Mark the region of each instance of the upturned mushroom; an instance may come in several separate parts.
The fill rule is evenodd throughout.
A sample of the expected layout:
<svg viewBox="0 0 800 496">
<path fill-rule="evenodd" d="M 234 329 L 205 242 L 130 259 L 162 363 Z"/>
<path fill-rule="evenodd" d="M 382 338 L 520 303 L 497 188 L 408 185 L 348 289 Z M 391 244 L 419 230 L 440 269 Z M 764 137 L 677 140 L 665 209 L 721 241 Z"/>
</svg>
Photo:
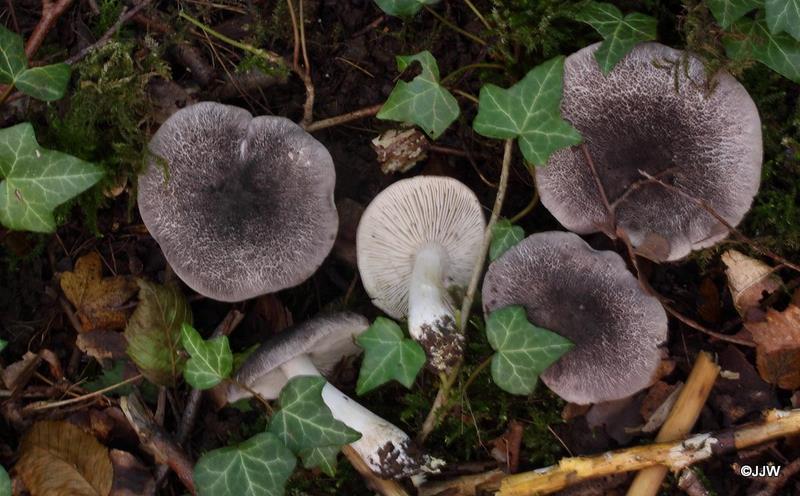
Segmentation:
<svg viewBox="0 0 800 496">
<path fill-rule="evenodd" d="M 247 386 L 265 399 L 276 399 L 284 385 L 294 376 L 328 376 L 343 358 L 356 355 L 362 350 L 355 344 L 355 338 L 368 328 L 369 323 L 365 317 L 354 313 L 344 312 L 314 318 L 285 330 L 263 344 L 249 357 L 236 374 L 236 381 Z M 360 455 L 374 473 L 383 478 L 400 478 L 435 471 L 440 461 L 423 454 L 404 431 L 360 405 L 331 384 L 327 382 L 322 391 L 322 398 L 334 417 L 363 436 L 350 445 Z M 229 388 L 227 398 L 229 402 L 250 396 L 250 392 L 233 385 Z"/>
<path fill-rule="evenodd" d="M 314 273 L 331 249 L 337 232 L 338 219 L 333 200 L 335 171 L 332 159 L 325 147 L 287 118 L 270 116 L 254 117 L 244 109 L 205 101 L 174 113 L 158 130 L 148 146 L 151 156 L 147 170 L 139 179 L 138 202 L 142 219 L 177 275 L 191 288 L 208 297 L 223 301 L 239 301 L 300 284 Z"/>
<path fill-rule="evenodd" d="M 558 395 L 572 403 L 585 404 L 615 400 L 629 396 L 648 386 L 660 362 L 660 346 L 667 338 L 667 316 L 657 299 L 644 293 L 635 277 L 628 271 L 622 258 L 612 251 L 596 251 L 575 234 L 566 232 L 544 232 L 529 236 L 490 265 L 484 280 L 482 294 L 485 314 L 510 305 L 523 305 L 531 323 L 550 330 L 569 339 L 576 346 L 541 374 L 542 381 Z"/>
<path fill-rule="evenodd" d="M 464 337 L 456 328 L 453 305 L 449 289 L 467 284 L 479 256 L 485 224 L 479 201 L 471 190 L 455 179 L 435 176 L 419 176 L 396 182 L 377 195 L 364 212 L 357 230 L 357 252 L 358 266 L 364 287 L 374 304 L 393 318 L 402 319 L 407 317 L 410 334 L 426 351 L 430 366 L 437 371 L 445 371 L 460 359 L 463 353 Z"/>
<path fill-rule="evenodd" d="M 684 257 L 693 250 L 709 247 L 728 235 L 727 227 L 689 198 L 665 187 L 644 174 L 655 177 L 704 202 L 731 225 L 737 225 L 749 209 L 759 186 L 762 160 L 762 138 L 758 110 L 744 87 L 725 71 L 718 71 L 708 78 L 703 62 L 696 56 L 656 43 L 638 44 L 607 76 L 601 72 L 594 56 L 599 44 L 589 46 L 569 56 L 565 61 L 563 94 L 561 109 L 563 117 L 579 130 L 597 173 L 596 179 L 593 175 L 584 149 L 580 146 L 560 150 L 553 154 L 545 167 L 536 169 L 536 178 L 542 202 L 564 227 L 579 234 L 603 231 L 614 236 L 617 228 L 623 229 L 639 254 L 656 261 L 670 261 Z M 613 214 L 609 213 L 597 186 L 597 178 L 603 187 Z"/>
</svg>

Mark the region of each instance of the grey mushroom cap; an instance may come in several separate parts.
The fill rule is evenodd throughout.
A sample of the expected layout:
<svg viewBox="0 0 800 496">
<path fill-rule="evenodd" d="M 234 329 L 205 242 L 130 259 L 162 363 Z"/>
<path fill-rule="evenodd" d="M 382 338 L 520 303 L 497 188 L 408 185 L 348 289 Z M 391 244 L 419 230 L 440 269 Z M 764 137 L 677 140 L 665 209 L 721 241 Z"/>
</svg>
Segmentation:
<svg viewBox="0 0 800 496">
<path fill-rule="evenodd" d="M 657 299 L 644 293 L 635 277 L 628 271 L 622 258 L 614 252 L 594 250 L 576 234 L 565 232 L 544 232 L 529 236 L 490 265 L 483 283 L 483 304 L 485 314 L 510 305 L 523 305 L 531 323 L 550 330 L 571 340 L 576 346 L 541 374 L 542 381 L 558 395 L 571 402 L 581 404 L 597 403 L 627 397 L 648 386 L 660 362 L 659 346 L 666 340 L 668 323 L 665 311 Z"/>
<path fill-rule="evenodd" d="M 709 81 L 702 61 L 694 55 L 656 43 L 643 43 L 638 45 L 604 77 L 594 57 L 599 44 L 591 45 L 569 56 L 565 61 L 562 116 L 581 132 L 615 214 L 617 225 L 625 230 L 639 254 L 657 261 L 669 261 L 682 258 L 694 250 L 711 246 L 728 235 L 728 229 L 706 211 L 685 197 L 645 178 L 640 170 L 676 186 L 696 198 L 704 201 L 732 225 L 738 224 L 749 209 L 759 186 L 762 161 L 762 137 L 758 110 L 744 87 L 726 71 L 718 71 Z M 601 231 L 611 223 L 581 147 L 572 147 L 554 152 L 546 166 L 535 170 L 542 202 L 564 227 L 579 234 Z"/>
<path fill-rule="evenodd" d="M 307 354 L 319 372 L 324 376 L 328 376 L 343 358 L 360 354 L 362 350 L 355 342 L 355 338 L 369 328 L 369 321 L 362 315 L 350 312 L 341 312 L 333 314 L 321 315 L 286 329 L 265 342 L 254 352 L 248 358 L 238 371 L 236 377 L 236 381 L 259 391 L 261 396 L 269 400 L 278 398 L 281 390 L 288 381 L 287 377 L 280 369 L 281 365 L 301 354 Z M 232 384 L 228 391 L 228 401 L 232 402 L 245 397 L 251 397 L 250 393 Z"/>
<path fill-rule="evenodd" d="M 254 117 L 243 109 L 211 102 L 203 102 L 185 108 L 172 115 L 158 130 L 148 146 L 151 156 L 146 172 L 139 178 L 138 201 L 142 219 L 177 275 L 191 288 L 208 297 L 223 301 L 239 301 L 300 284 L 314 273 L 332 248 L 338 228 L 338 219 L 333 200 L 335 173 L 332 158 L 324 146 L 287 118 L 270 116 Z"/>
</svg>

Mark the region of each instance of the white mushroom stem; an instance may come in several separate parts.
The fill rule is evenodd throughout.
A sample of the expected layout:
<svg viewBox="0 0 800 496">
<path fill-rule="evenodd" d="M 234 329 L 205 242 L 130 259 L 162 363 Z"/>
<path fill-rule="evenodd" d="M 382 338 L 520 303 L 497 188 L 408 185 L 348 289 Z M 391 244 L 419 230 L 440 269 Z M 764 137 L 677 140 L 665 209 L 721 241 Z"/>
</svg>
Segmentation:
<svg viewBox="0 0 800 496">
<path fill-rule="evenodd" d="M 330 383 L 326 383 L 322 391 L 322 398 L 334 417 L 349 427 L 361 433 L 362 437 L 350 445 L 364 460 L 373 472 L 385 478 L 394 478 L 412 475 L 420 471 L 420 457 L 407 452 L 412 442 L 409 436 L 399 428 L 368 410 L 344 394 Z M 290 379 L 297 376 L 320 376 L 320 373 L 307 355 L 302 354 L 286 362 L 280 366 L 281 371 Z"/>
<path fill-rule="evenodd" d="M 431 367 L 442 372 L 459 359 L 463 349 L 463 336 L 456 330 L 453 306 L 451 299 L 443 284 L 444 271 L 447 261 L 447 253 L 440 245 L 431 244 L 423 247 L 416 253 L 408 294 L 408 311 L 409 331 L 412 337 L 422 345 L 428 355 Z"/>
</svg>

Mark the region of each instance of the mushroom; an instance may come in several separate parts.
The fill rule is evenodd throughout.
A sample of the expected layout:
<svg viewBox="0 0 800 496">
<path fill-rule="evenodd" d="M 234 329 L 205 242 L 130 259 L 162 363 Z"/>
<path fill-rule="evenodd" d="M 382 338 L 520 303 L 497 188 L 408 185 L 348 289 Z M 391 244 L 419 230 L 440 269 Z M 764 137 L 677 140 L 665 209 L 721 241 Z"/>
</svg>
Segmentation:
<svg viewBox="0 0 800 496">
<path fill-rule="evenodd" d="M 314 318 L 284 330 L 263 344 L 249 357 L 236 374 L 236 382 L 247 386 L 265 399 L 276 399 L 284 385 L 292 378 L 298 376 L 328 376 L 343 358 L 357 354 L 361 351 L 354 339 L 368 328 L 369 323 L 365 317 L 355 313 L 343 312 Z M 322 399 L 331 411 L 332 416 L 363 435 L 350 445 L 377 475 L 384 478 L 399 478 L 436 470 L 441 461 L 422 454 L 407 434 L 399 428 L 360 405 L 328 382 L 322 389 Z M 231 402 L 250 396 L 250 392 L 235 385 L 229 387 L 227 400 Z"/>
<path fill-rule="evenodd" d="M 676 186 L 692 197 L 703 201 L 731 225 L 737 225 L 748 210 L 759 187 L 762 158 L 762 140 L 758 110 L 744 87 L 725 71 L 719 71 L 709 78 L 702 60 L 695 56 L 657 43 L 638 44 L 607 76 L 601 72 L 594 56 L 599 44 L 591 45 L 569 56 L 565 61 L 563 94 L 561 109 L 563 117 L 580 131 L 614 215 L 608 213 L 582 147 L 563 149 L 553 154 L 545 167 L 536 169 L 536 178 L 542 202 L 563 226 L 581 235 L 602 230 L 614 236 L 617 227 L 623 228 L 638 254 L 656 261 L 670 261 L 682 258 L 694 250 L 711 246 L 728 235 L 727 227 L 690 199 L 648 178 L 647 174 Z"/>
<path fill-rule="evenodd" d="M 454 178 L 433 176 L 418 176 L 396 182 L 377 195 L 364 212 L 357 231 L 357 252 L 358 266 L 364 287 L 374 304 L 393 318 L 400 319 L 407 317 L 410 335 L 424 347 L 429 359 L 429 366 L 438 371 L 448 370 L 463 355 L 464 337 L 456 328 L 452 299 L 447 291 L 454 286 L 466 286 L 479 256 L 485 225 L 480 203 L 472 191 Z"/>
<path fill-rule="evenodd" d="M 541 374 L 542 382 L 565 400 L 579 404 L 599 403 L 628 397 L 649 385 L 660 362 L 659 345 L 667 339 L 667 317 L 658 300 L 644 292 L 619 255 L 610 251 L 596 251 L 575 234 L 566 232 L 541 232 L 528 237 L 490 264 L 484 280 L 482 295 L 485 314 L 510 305 L 523 305 L 531 323 L 550 330 L 571 340 L 576 346 Z"/>
<path fill-rule="evenodd" d="M 333 200 L 335 173 L 332 158 L 324 146 L 287 118 L 270 116 L 254 117 L 244 109 L 205 101 L 174 113 L 158 130 L 149 144 L 151 156 L 147 170 L 139 179 L 138 202 L 143 221 L 161 248 L 174 271 L 189 287 L 206 296 L 223 301 L 239 301 L 300 284 L 318 268 L 332 247 L 337 231 L 338 219 Z"/>
</svg>

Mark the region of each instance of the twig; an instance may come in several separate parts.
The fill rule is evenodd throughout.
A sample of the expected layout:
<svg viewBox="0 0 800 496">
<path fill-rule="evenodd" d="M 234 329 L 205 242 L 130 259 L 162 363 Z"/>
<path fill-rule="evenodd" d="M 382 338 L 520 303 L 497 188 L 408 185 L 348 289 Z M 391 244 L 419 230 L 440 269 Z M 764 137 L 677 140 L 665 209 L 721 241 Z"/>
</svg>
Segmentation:
<svg viewBox="0 0 800 496">
<path fill-rule="evenodd" d="M 475 35 L 467 31 L 460 28 L 442 16 L 434 10 L 427 5 L 423 4 L 423 7 L 432 15 L 443 24 L 454 31 L 483 46 L 487 46 L 487 42 Z"/>
<path fill-rule="evenodd" d="M 689 496 L 710 496 L 709 492 L 705 487 L 700 479 L 694 471 L 690 468 L 686 468 L 682 470 L 678 479 L 678 487 L 685 492 Z"/>
<path fill-rule="evenodd" d="M 25 52 L 29 61 L 41 46 L 46 36 L 60 17 L 69 7 L 74 0 L 59 0 L 55 3 L 51 0 L 42 0 L 42 16 L 28 39 L 25 46 Z"/>
<path fill-rule="evenodd" d="M 369 488 L 384 496 L 409 496 L 400 484 L 393 480 L 382 479 L 376 476 L 356 451 L 350 445 L 345 445 L 340 449 L 350 463 L 365 480 Z"/>
<path fill-rule="evenodd" d="M 492 236 L 492 231 L 500 215 L 506 192 L 512 156 L 514 140 L 509 138 L 505 142 L 501 173 L 498 189 L 493 208 L 485 232 L 481 248 L 462 304 L 458 327 L 459 333 L 465 331 L 474 299 L 486 259 Z M 440 386 L 431 409 L 425 419 L 416 441 L 422 445 L 435 426 L 442 408 L 447 403 L 452 386 L 457 378 L 461 365 L 460 361 L 449 371 L 447 375 L 441 378 Z"/>
<path fill-rule="evenodd" d="M 304 127 L 307 132 L 313 132 L 343 124 L 356 120 L 376 115 L 380 110 L 384 104 L 378 104 L 341 115 L 313 122 L 306 125 Z"/>
<path fill-rule="evenodd" d="M 135 376 L 112 385 L 93 392 L 70 399 L 52 402 L 38 402 L 29 404 L 23 409 L 25 413 L 47 410 L 77 403 L 100 396 L 108 392 L 141 379 L 143 376 L 139 374 Z"/>
<path fill-rule="evenodd" d="M 123 8 L 120 16 L 112 27 L 107 30 L 96 42 L 84 48 L 70 58 L 66 60 L 67 64 L 72 65 L 81 60 L 91 52 L 101 48 L 111 41 L 112 37 L 119 31 L 122 26 L 138 14 L 142 10 L 150 4 L 152 0 L 141 0 L 136 6 L 131 9 Z"/>
<path fill-rule="evenodd" d="M 693 196 L 682 189 L 673 185 L 666 183 L 660 179 L 640 170 L 640 174 L 667 189 L 675 192 L 687 199 L 707 212 L 737 237 L 757 251 L 789 267 L 800 273 L 800 267 L 790 261 L 757 243 L 745 235 L 726 220 L 714 209 L 706 202 Z"/>
<path fill-rule="evenodd" d="M 138 436 L 143 449 L 151 454 L 159 464 L 167 464 L 176 474 L 184 486 L 191 494 L 195 494 L 195 489 L 192 477 L 192 462 L 184 452 L 156 422 L 151 413 L 143 403 L 134 394 L 120 399 L 120 406 L 125 416 Z"/>
<path fill-rule="evenodd" d="M 656 465 L 664 465 L 674 472 L 714 456 L 745 448 L 784 437 L 800 434 L 800 409 L 788 411 L 776 410 L 768 411 L 762 420 L 717 432 L 699 434 L 683 440 L 631 447 L 588 457 L 564 458 L 555 466 L 506 477 L 501 481 L 498 496 L 517 496 L 551 493 L 586 480 L 643 469 Z"/>
<path fill-rule="evenodd" d="M 606 209 L 609 216 L 609 226 L 605 226 L 611 230 L 607 232 L 610 237 L 614 237 L 616 223 L 614 210 L 609 201 L 604 187 L 597 172 L 594 162 L 585 143 L 582 142 L 580 146 L 591 172 L 604 206 Z"/>
<path fill-rule="evenodd" d="M 482 23 L 487 30 L 491 31 L 492 28 L 486 19 L 470 0 L 464 0 L 464 1 Z"/>
<path fill-rule="evenodd" d="M 674 441 L 683 437 L 690 433 L 699 416 L 718 375 L 720 368 L 707 352 L 700 352 L 689 376 L 659 433 L 655 439 L 656 442 Z M 659 465 L 641 471 L 636 476 L 627 493 L 628 496 L 655 496 L 658 492 L 662 482 L 667 473 L 667 467 Z"/>
</svg>

